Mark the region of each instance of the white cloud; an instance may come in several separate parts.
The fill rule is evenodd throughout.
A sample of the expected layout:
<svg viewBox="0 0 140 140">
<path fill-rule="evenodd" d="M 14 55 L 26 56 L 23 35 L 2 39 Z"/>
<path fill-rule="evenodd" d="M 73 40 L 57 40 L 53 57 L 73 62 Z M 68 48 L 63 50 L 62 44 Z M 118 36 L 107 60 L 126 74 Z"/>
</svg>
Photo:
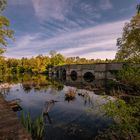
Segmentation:
<svg viewBox="0 0 140 140">
<path fill-rule="evenodd" d="M 93 53 L 95 50 L 95 54 L 97 52 L 101 52 L 102 50 L 100 49 L 110 49 L 114 48 L 116 41 L 116 39 L 112 39 L 110 40 L 102 40 L 99 42 L 97 42 L 93 43 L 95 42 L 87 44 L 78 46 L 77 48 L 66 48 L 59 52 L 68 56 L 72 56 L 76 54 L 76 53 L 80 55 L 84 54 L 88 56 L 87 54 L 91 51 L 88 50 L 94 50 Z M 88 52 L 88 53 L 86 52 L 87 50 Z M 82 54 L 79 53 L 82 52 Z M 98 48 L 99 50 L 96 49 Z"/>
<path fill-rule="evenodd" d="M 124 21 L 119 21 L 106 24 L 104 24 L 93 27 L 82 30 L 69 33 L 66 33 L 53 38 L 49 39 L 45 42 L 44 41 L 44 45 L 46 44 L 50 45 L 60 43 L 68 42 L 69 40 L 74 41 L 74 39 L 78 39 L 82 40 L 86 38 L 85 37 L 91 36 L 96 39 L 97 37 L 99 38 L 108 35 L 106 36 L 111 35 L 112 35 L 113 39 L 115 36 L 115 38 L 119 35 L 120 35 L 121 30 L 122 30 L 124 23 L 128 20 L 122 20 Z"/>
<path fill-rule="evenodd" d="M 46 19 L 51 17 L 52 18 L 63 20 L 64 18 L 64 11 L 66 7 L 65 4 L 66 6 L 67 2 L 66 0 L 32 0 L 33 5 L 35 12 L 36 16 L 37 16 L 41 19 Z"/>
<path fill-rule="evenodd" d="M 111 0 L 100 0 L 100 8 L 104 10 L 108 10 L 113 8 L 113 6 L 110 1 Z"/>
<path fill-rule="evenodd" d="M 94 5 L 94 6 L 88 3 L 81 3 L 80 6 L 83 12 L 84 10 L 86 14 L 87 12 L 88 15 L 98 19 L 101 18 L 101 14 L 97 7 Z"/>
<path fill-rule="evenodd" d="M 14 46 L 16 47 L 8 48 L 6 54 L 4 55 L 11 57 L 27 57 L 25 56 L 31 57 L 35 55 L 42 54 L 46 54 L 51 50 L 55 50 L 60 52 L 67 56 L 79 56 L 83 57 L 83 56 L 88 58 L 93 56 L 93 58 L 113 58 L 115 53 L 114 53 L 117 49 L 116 44 L 116 40 L 121 34 L 123 26 L 126 21 L 127 20 L 122 20 L 124 21 L 119 21 L 105 24 L 99 25 L 95 27 L 87 28 L 83 30 L 78 31 L 74 31 L 70 33 L 65 33 L 58 35 L 60 36 L 53 37 L 49 39 L 41 39 L 41 34 L 39 33 L 23 36 L 19 39 L 17 41 Z"/>
<path fill-rule="evenodd" d="M 86 54 L 81 55 L 81 57 L 91 59 L 104 59 L 102 60 L 109 59 L 114 59 L 115 57 L 116 51 L 103 51 L 99 52 L 90 52 Z"/>
</svg>

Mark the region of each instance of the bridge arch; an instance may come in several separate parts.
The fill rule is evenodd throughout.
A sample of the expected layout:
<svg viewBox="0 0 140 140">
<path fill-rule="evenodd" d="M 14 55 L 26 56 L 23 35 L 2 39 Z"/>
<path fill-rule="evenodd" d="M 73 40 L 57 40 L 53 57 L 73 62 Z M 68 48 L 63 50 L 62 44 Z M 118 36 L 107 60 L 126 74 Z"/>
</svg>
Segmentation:
<svg viewBox="0 0 140 140">
<path fill-rule="evenodd" d="M 62 72 L 62 79 L 65 80 L 66 80 L 66 69 L 63 69 Z"/>
<path fill-rule="evenodd" d="M 91 72 L 85 72 L 83 76 L 83 77 L 86 82 L 90 82 L 89 83 L 94 81 L 95 79 L 95 75 Z"/>
<path fill-rule="evenodd" d="M 72 80 L 75 81 L 77 80 L 77 76 L 78 76 L 77 72 L 73 70 L 73 72 L 72 70 L 70 75 Z"/>
</svg>

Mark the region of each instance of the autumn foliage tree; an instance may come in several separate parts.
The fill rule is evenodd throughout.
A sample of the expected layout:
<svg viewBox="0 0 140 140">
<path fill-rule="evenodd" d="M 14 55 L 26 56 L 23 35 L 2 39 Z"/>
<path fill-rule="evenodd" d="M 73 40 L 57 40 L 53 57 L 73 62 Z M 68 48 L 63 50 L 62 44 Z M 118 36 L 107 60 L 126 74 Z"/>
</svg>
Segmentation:
<svg viewBox="0 0 140 140">
<path fill-rule="evenodd" d="M 137 14 L 133 17 L 129 23 L 126 23 L 124 28 L 123 31 L 122 37 L 117 40 L 117 44 L 119 47 L 118 46 L 118 51 L 116 55 L 116 59 L 121 61 L 126 60 L 133 62 L 140 62 L 140 5 L 138 5 L 137 8 Z"/>
</svg>

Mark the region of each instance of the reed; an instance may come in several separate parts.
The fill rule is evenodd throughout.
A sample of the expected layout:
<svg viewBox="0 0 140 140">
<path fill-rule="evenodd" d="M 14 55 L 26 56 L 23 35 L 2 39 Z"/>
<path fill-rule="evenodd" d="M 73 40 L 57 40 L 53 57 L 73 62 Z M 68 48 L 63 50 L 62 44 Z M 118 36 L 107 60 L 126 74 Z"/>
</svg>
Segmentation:
<svg viewBox="0 0 140 140">
<path fill-rule="evenodd" d="M 30 113 L 28 111 L 27 116 L 23 110 L 21 117 L 21 122 L 28 132 L 31 133 L 32 137 L 38 140 L 42 139 L 43 136 L 45 131 L 45 127 L 44 123 L 43 118 L 42 116 L 37 117 L 36 119 L 32 120 Z"/>
</svg>

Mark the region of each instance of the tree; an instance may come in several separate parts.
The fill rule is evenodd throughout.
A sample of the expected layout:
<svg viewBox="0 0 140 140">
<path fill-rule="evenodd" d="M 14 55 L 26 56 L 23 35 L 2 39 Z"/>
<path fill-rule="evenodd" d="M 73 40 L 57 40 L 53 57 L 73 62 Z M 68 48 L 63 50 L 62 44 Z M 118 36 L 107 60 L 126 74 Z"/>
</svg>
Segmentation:
<svg viewBox="0 0 140 140">
<path fill-rule="evenodd" d="M 136 15 L 136 16 L 133 17 L 130 22 L 125 24 L 125 26 L 123 30 L 123 34 L 122 37 L 117 40 L 117 44 L 119 47 L 118 46 L 118 51 L 116 55 L 116 59 L 119 60 L 129 60 L 133 62 L 139 62 L 140 60 L 140 4 L 137 9 L 138 9 L 138 11 Z"/>
<path fill-rule="evenodd" d="M 140 13 L 140 4 L 138 4 L 137 7 L 137 13 Z"/>
<path fill-rule="evenodd" d="M 7 1 L 5 0 L 0 0 L 0 12 L 4 10 L 7 4 Z"/>
<path fill-rule="evenodd" d="M 3 73 L 6 64 L 5 63 L 4 57 L 2 56 L 3 54 L 6 50 L 4 47 L 6 47 L 8 43 L 7 39 L 10 38 L 10 39 L 14 39 L 13 34 L 14 36 L 14 31 L 9 29 L 10 24 L 10 20 L 9 22 L 8 18 L 5 17 L 0 15 L 0 65 L 2 72 Z M 0 13 L 1 15 L 1 12 L 5 9 L 7 2 L 6 0 L 0 0 Z"/>
<path fill-rule="evenodd" d="M 5 51 L 5 50 L 0 48 L 0 61 L 2 65 L 2 60 L 4 59 L 3 54 Z"/>
<path fill-rule="evenodd" d="M 7 46 L 8 42 L 7 43 L 7 38 L 14 39 L 13 34 L 14 36 L 14 31 L 10 29 L 9 30 L 10 23 L 9 19 L 5 17 L 0 15 L 0 43 L 1 47 L 0 45 L 1 48 Z M 7 3 L 5 2 L 7 1 L 3 0 L 1 1 L 0 2 L 0 11 L 2 11 L 3 10 L 5 6 L 2 6 Z"/>
<path fill-rule="evenodd" d="M 64 56 L 58 53 L 58 54 L 53 55 L 50 60 L 50 61 L 51 64 L 49 65 L 54 66 L 63 65 L 65 63 L 65 59 Z"/>
<path fill-rule="evenodd" d="M 0 56 L 6 51 L 4 49 L 0 49 Z"/>
<path fill-rule="evenodd" d="M 10 29 L 9 30 L 10 22 L 6 17 L 2 16 L 0 16 L 0 44 L 3 46 L 1 47 L 6 46 L 7 46 L 7 38 L 14 39 L 13 37 L 14 31 Z"/>
</svg>

